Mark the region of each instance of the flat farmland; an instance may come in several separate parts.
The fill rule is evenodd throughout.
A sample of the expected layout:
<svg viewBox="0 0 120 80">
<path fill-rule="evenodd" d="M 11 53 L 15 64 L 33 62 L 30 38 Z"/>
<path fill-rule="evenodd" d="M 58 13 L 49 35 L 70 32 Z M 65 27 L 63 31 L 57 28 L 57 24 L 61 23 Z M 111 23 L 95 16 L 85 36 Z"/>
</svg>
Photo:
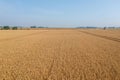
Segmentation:
<svg viewBox="0 0 120 80">
<path fill-rule="evenodd" d="M 120 30 L 99 30 L 75 29 L 43 29 L 45 30 L 39 29 L 41 30 L 0 30 L 0 80 L 120 80 Z"/>
<path fill-rule="evenodd" d="M 115 38 L 120 39 L 120 29 L 108 29 L 104 30 L 100 29 L 89 29 L 85 30 L 86 29 L 80 31 L 85 31 L 91 33 L 99 35 L 104 36 Z"/>
</svg>

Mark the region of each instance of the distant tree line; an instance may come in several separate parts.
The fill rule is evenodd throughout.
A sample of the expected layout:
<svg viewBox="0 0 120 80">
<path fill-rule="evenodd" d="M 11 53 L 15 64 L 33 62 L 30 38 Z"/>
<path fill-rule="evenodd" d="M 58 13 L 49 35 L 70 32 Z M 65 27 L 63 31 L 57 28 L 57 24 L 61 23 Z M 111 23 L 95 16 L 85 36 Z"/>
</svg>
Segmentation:
<svg viewBox="0 0 120 80">
<path fill-rule="evenodd" d="M 96 27 L 86 26 L 88 27 L 80 26 L 82 27 L 77 27 L 75 28 L 86 29 L 105 29 L 103 30 L 110 29 L 120 29 L 120 27 L 105 27 L 107 26 L 103 27 Z"/>
<path fill-rule="evenodd" d="M 88 27 L 80 26 L 82 27 L 78 27 L 76 28 L 88 29 L 96 29 L 98 27 L 93 27 L 89 26 L 91 27 L 87 26 Z"/>
<path fill-rule="evenodd" d="M 9 26 L 0 26 L 0 29 L 3 30 L 17 30 L 19 28 L 16 26 L 11 27 Z"/>
<path fill-rule="evenodd" d="M 13 26 L 0 26 L 0 30 L 19 30 L 17 29 L 22 30 L 29 30 L 30 28 L 34 29 L 37 28 L 35 29 L 40 28 L 47 28 L 49 27 L 39 26 L 35 26 L 25 27 Z"/>
<path fill-rule="evenodd" d="M 47 28 L 49 27 L 39 26 L 32 26 L 29 28 Z"/>
</svg>

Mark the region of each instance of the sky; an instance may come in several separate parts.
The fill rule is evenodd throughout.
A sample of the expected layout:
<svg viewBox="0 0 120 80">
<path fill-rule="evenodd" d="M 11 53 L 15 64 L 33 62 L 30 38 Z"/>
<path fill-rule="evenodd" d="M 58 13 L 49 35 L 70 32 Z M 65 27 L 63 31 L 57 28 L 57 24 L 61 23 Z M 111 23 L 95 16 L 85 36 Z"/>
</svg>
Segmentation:
<svg viewBox="0 0 120 80">
<path fill-rule="evenodd" d="M 111 26 L 120 26 L 120 0 L 0 0 L 0 25 L 21 26 L 38 26 L 57 27 L 70 27 L 87 26 L 94 26 L 98 27 Z"/>
</svg>

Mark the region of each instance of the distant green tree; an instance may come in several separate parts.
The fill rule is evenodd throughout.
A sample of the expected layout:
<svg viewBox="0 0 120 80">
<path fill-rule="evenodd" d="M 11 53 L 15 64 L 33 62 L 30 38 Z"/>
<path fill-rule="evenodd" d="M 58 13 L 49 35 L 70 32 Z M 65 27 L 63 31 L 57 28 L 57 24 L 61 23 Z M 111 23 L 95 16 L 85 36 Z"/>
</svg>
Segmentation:
<svg viewBox="0 0 120 80">
<path fill-rule="evenodd" d="M 39 26 L 38 28 L 45 28 L 43 26 Z"/>
<path fill-rule="evenodd" d="M 37 28 L 47 28 L 49 27 L 40 26 Z"/>
<path fill-rule="evenodd" d="M 0 26 L 0 31 L 2 28 L 2 26 Z"/>
<path fill-rule="evenodd" d="M 12 27 L 12 30 L 17 30 L 19 28 L 15 26 L 16 27 Z"/>
<path fill-rule="evenodd" d="M 106 30 L 107 27 L 102 28 L 105 30 Z"/>
<path fill-rule="evenodd" d="M 11 28 L 8 26 L 3 26 L 4 31 L 5 30 L 9 30 Z"/>
<path fill-rule="evenodd" d="M 36 26 L 32 26 L 29 28 L 38 28 Z"/>
</svg>

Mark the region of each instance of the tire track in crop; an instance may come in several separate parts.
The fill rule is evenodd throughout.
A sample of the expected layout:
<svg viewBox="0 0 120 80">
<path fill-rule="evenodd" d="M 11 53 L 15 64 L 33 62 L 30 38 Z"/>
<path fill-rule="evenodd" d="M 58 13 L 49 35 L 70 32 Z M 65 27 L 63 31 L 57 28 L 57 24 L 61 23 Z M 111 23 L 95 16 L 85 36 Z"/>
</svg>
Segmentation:
<svg viewBox="0 0 120 80">
<path fill-rule="evenodd" d="M 80 31 L 80 32 L 94 36 L 106 39 L 111 40 L 116 42 L 120 42 L 120 39 L 107 36 L 101 35 L 96 34 L 84 31 Z"/>
<path fill-rule="evenodd" d="M 48 71 L 47 75 L 44 77 L 43 76 L 43 80 L 49 80 L 50 75 L 51 77 L 51 72 L 52 72 L 55 60 L 53 58 L 53 60 Z"/>
<path fill-rule="evenodd" d="M 0 41 L 1 42 L 12 40 L 21 38 L 30 36 L 39 34 L 47 31 L 43 31 L 41 32 L 37 32 L 29 34 L 18 36 L 10 38 L 2 39 Z"/>
</svg>

